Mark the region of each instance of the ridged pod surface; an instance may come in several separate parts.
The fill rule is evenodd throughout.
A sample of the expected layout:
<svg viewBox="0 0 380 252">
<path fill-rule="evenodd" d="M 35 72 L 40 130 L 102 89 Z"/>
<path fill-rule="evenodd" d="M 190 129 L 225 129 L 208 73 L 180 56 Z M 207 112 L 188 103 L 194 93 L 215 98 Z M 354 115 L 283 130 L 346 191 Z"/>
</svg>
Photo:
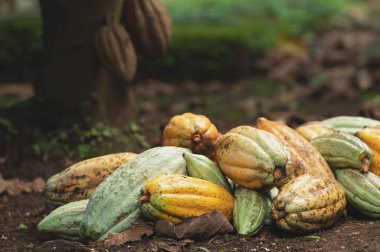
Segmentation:
<svg viewBox="0 0 380 252">
<path fill-rule="evenodd" d="M 224 174 L 236 183 L 244 187 L 252 189 L 257 189 L 266 186 L 280 186 L 286 183 L 293 172 L 293 167 L 289 161 L 288 154 L 276 137 L 269 133 L 250 126 L 239 126 L 229 131 L 220 137 L 217 143 L 216 154 L 217 163 Z"/>
<path fill-rule="evenodd" d="M 69 203 L 65 205 L 59 207 L 54 210 L 48 215 L 38 223 L 37 229 L 42 232 L 50 233 L 69 239 L 80 240 L 79 227 L 89 200 L 88 199 Z"/>
<path fill-rule="evenodd" d="M 134 77 L 137 69 L 137 58 L 133 43 L 128 33 L 124 28 L 124 27 L 118 24 L 111 24 L 100 27 L 96 34 L 95 39 L 95 46 L 98 57 L 102 66 L 108 73 L 112 77 L 120 81 L 125 82 L 131 81 Z"/>
<path fill-rule="evenodd" d="M 229 221 L 232 217 L 234 200 L 231 194 L 222 187 L 211 182 L 196 178 L 175 174 L 167 174 L 158 176 L 148 181 L 141 191 L 140 200 L 142 204 L 141 209 L 144 215 L 154 220 L 165 219 L 175 223 L 179 223 L 185 219 L 201 215 L 211 211 L 220 210 Z"/>
<path fill-rule="evenodd" d="M 310 143 L 294 130 L 282 123 L 273 121 L 263 118 L 259 118 L 256 123 L 256 127 L 267 131 L 275 135 L 286 148 L 291 155 L 291 159 L 295 167 L 295 177 L 279 189 L 279 193 L 273 201 L 272 208 L 272 213 L 276 221 L 277 225 L 284 229 L 297 233 L 310 232 L 319 230 L 333 225 L 343 213 L 346 203 L 343 187 L 336 181 L 334 176 L 327 163 L 321 155 Z"/>
<path fill-rule="evenodd" d="M 280 189 L 278 196 L 274 199 L 272 209 L 273 216 L 277 220 L 277 224 L 282 228 L 296 233 L 313 232 L 333 225 L 340 217 L 344 210 L 346 205 L 346 201 L 343 189 L 337 184 L 335 180 L 327 177 L 320 178 L 310 174 L 305 174 L 291 180 Z"/>
<path fill-rule="evenodd" d="M 311 141 L 311 143 L 322 155 L 331 167 L 336 168 L 344 168 L 348 167 L 352 168 L 359 169 L 364 172 L 368 172 L 372 159 L 372 152 L 370 148 L 363 142 L 358 138 L 347 133 L 338 132 L 336 133 L 326 134 L 322 136 L 316 138 Z"/>
<path fill-rule="evenodd" d="M 123 17 L 125 21 L 125 25 L 128 32 L 129 32 L 138 53 L 147 58 L 156 58 L 162 56 L 169 48 L 171 41 L 171 27 L 172 25 L 170 16 L 161 0 L 128 0 L 124 2 Z"/>
<path fill-rule="evenodd" d="M 140 217 L 139 210 L 140 205 L 139 198 L 140 190 L 148 180 L 158 175 L 167 173 L 186 174 L 186 163 L 182 156 L 184 152 L 191 151 L 187 149 L 176 147 L 156 147 L 143 152 L 116 170 L 101 183 L 91 198 L 80 226 L 80 232 L 83 237 L 91 239 L 105 238 L 107 234 L 114 231 L 116 226 L 117 231 L 127 230 Z"/>
<path fill-rule="evenodd" d="M 265 220 L 267 216 L 267 204 L 266 199 L 258 192 L 240 187 L 235 192 L 234 198 L 233 219 L 234 226 L 236 230 L 239 234 L 251 236 L 257 234 L 261 229 L 265 223 Z"/>
<path fill-rule="evenodd" d="M 298 133 L 294 130 L 283 123 L 279 122 L 272 121 L 262 117 L 257 120 L 256 125 L 257 128 L 271 133 L 277 137 L 277 138 L 290 154 L 290 158 L 294 166 L 295 170 L 295 177 L 304 174 L 304 173 L 313 174 L 317 176 L 323 176 L 334 177 L 334 176 L 327 163 L 321 154 L 305 139 Z"/>
<path fill-rule="evenodd" d="M 365 143 L 368 145 L 371 150 L 373 155 L 372 161 L 368 171 L 370 171 L 378 176 L 380 176 L 380 128 L 372 128 L 366 127 L 357 132 L 356 135 L 359 138 Z"/>
<path fill-rule="evenodd" d="M 335 130 L 351 134 L 355 134 L 356 133 L 361 129 L 365 127 L 373 127 L 380 126 L 380 121 L 368 118 L 357 116 L 338 116 L 330 118 L 329 118 L 322 121 L 322 123 L 332 126 Z"/>
<path fill-rule="evenodd" d="M 334 133 L 335 131 L 333 127 L 318 121 L 312 121 L 301 125 L 300 126 L 296 128 L 296 131 L 308 141 L 310 141 L 315 138 L 323 135 L 326 134 Z"/>
<path fill-rule="evenodd" d="M 210 158 L 214 158 L 214 147 L 217 140 L 220 134 L 215 126 L 206 116 L 194 114 L 188 112 L 181 115 L 177 115 L 171 118 L 169 122 L 165 127 L 163 131 L 163 146 L 175 146 L 187 148 L 191 149 L 194 153 L 206 155 Z"/>
<path fill-rule="evenodd" d="M 374 174 L 370 172 L 364 174 L 355 170 L 347 168 L 349 169 L 338 169 L 334 170 L 336 177 L 339 182 L 343 187 L 345 191 L 348 202 L 361 212 L 366 215 L 371 217 L 380 218 L 380 178 Z"/>
<path fill-rule="evenodd" d="M 184 153 L 183 156 L 186 161 L 187 171 L 189 176 L 209 181 L 221 186 L 229 192 L 233 194 L 231 187 L 229 183 L 226 178 L 217 165 L 217 164 L 205 156 L 197 154 L 189 153 Z"/>
<path fill-rule="evenodd" d="M 45 191 L 45 197 L 48 202 L 54 205 L 61 205 L 69 202 L 87 199 L 94 193 L 98 185 L 110 174 L 118 167 L 124 164 L 137 155 L 137 154 L 129 152 L 120 153 L 112 154 L 96 157 L 81 161 L 72 165 L 61 172 L 50 177 L 47 181 Z"/>
</svg>

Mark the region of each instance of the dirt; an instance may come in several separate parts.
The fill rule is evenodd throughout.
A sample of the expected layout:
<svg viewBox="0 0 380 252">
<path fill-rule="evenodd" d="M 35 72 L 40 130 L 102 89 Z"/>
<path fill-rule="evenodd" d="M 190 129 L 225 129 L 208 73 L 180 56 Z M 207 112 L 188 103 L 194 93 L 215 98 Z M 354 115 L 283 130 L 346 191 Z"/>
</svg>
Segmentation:
<svg viewBox="0 0 380 252">
<path fill-rule="evenodd" d="M 205 251 L 204 248 L 214 251 L 332 251 L 378 251 L 380 246 L 380 220 L 372 220 L 354 212 L 349 212 L 347 216 L 343 217 L 334 227 L 314 234 L 298 236 L 284 233 L 276 227 L 265 227 L 257 236 L 251 237 L 242 236 L 235 233 L 218 236 L 206 241 L 197 241 L 180 249 L 180 251 Z M 24 194 L 13 198 L 4 194 L 0 198 L 0 224 L 0 245 L 1 251 L 37 251 L 48 248 L 57 247 L 64 251 L 84 251 L 92 249 L 96 251 L 105 251 L 106 247 L 110 251 L 147 251 L 154 248 L 158 244 L 165 248 L 171 247 L 172 252 L 179 248 L 179 242 L 161 238 L 145 238 L 141 241 L 128 243 L 124 245 L 108 247 L 98 243 L 84 244 L 73 242 L 65 242 L 54 236 L 40 233 L 35 229 L 38 222 L 49 212 L 42 196 L 34 194 Z M 20 228 L 20 224 L 26 225 L 26 229 Z"/>
</svg>

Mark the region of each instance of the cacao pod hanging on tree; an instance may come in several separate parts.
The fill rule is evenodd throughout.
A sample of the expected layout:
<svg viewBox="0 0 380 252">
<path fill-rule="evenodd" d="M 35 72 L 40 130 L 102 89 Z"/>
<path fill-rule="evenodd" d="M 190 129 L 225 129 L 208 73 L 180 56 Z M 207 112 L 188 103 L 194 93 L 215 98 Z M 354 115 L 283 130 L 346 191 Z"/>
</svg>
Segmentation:
<svg viewBox="0 0 380 252">
<path fill-rule="evenodd" d="M 135 50 L 132 42 L 130 37 L 128 33 L 124 28 L 124 27 L 118 24 L 110 24 L 103 26 L 97 31 L 95 41 L 95 45 L 97 54 L 102 65 L 106 70 L 112 77 L 121 81 L 126 82 L 130 81 L 134 78 L 137 68 L 137 58 Z"/>
<path fill-rule="evenodd" d="M 161 0 L 128 0 L 124 2 L 122 17 L 125 21 L 125 26 L 132 39 L 138 53 L 147 58 L 157 58 L 163 55 L 169 49 L 171 38 L 171 18 Z"/>
</svg>

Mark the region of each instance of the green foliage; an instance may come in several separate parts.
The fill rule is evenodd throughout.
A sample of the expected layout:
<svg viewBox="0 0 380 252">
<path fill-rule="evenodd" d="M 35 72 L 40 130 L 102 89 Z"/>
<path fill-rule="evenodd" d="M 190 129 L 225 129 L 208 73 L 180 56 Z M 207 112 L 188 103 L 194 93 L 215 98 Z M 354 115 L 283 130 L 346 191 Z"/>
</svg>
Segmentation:
<svg viewBox="0 0 380 252">
<path fill-rule="evenodd" d="M 344 14 L 346 8 L 355 0 L 327 0 L 323 1 L 311 0 L 288 0 L 284 1 L 272 0 L 198 0 L 186 1 L 164 0 L 175 24 L 192 24 L 196 23 L 225 25 L 230 26 L 235 26 L 239 29 L 242 26 L 248 25 L 255 26 L 257 21 L 266 20 L 280 26 L 283 32 L 302 35 L 306 32 L 317 29 L 322 25 L 332 22 L 339 16 Z M 266 34 L 273 31 L 267 30 Z"/>
<path fill-rule="evenodd" d="M 154 61 L 142 59 L 139 65 L 138 77 L 154 77 L 166 79 L 183 79 L 190 78 L 201 79 L 246 77 L 247 73 L 252 73 L 253 61 L 264 53 L 266 49 L 273 47 L 276 43 L 279 35 L 286 34 L 294 36 L 305 36 L 327 27 L 344 16 L 346 8 L 357 0 L 327 0 L 323 1 L 311 0 L 288 0 L 284 1 L 274 0 L 201 0 L 182 1 L 178 0 L 164 0 L 173 19 L 173 39 L 171 49 L 164 58 Z M 41 65 L 42 37 L 42 27 L 40 18 L 4 19 L 0 24 L 0 66 L 7 67 L 19 78 L 23 78 L 20 72 L 35 72 L 37 66 Z"/>
<path fill-rule="evenodd" d="M 71 128 L 61 128 L 44 133 L 38 130 L 32 134 L 34 141 L 32 148 L 33 154 L 44 159 L 55 158 L 61 156 L 65 156 L 76 159 L 85 159 L 107 153 L 119 152 L 128 150 L 133 152 L 136 148 L 149 148 L 151 146 L 140 131 L 136 132 L 129 129 L 129 127 L 121 128 L 115 127 L 98 122 L 88 127 L 74 123 Z"/>
<path fill-rule="evenodd" d="M 0 66 L 15 67 L 20 67 L 31 66 L 37 62 L 35 61 L 41 57 L 42 45 L 42 26 L 40 18 L 28 18 L 26 19 L 19 19 L 1 20 L 0 25 Z"/>
<path fill-rule="evenodd" d="M 22 142 L 22 147 L 19 151 L 23 157 L 37 157 L 43 160 L 53 160 L 56 158 L 65 157 L 82 160 L 99 155 L 125 151 L 138 152 L 152 147 L 152 143 L 146 138 L 146 131 L 150 131 L 154 128 L 159 131 L 159 125 L 150 124 L 148 128 L 143 127 L 144 123 L 139 121 L 133 122 L 129 124 L 116 127 L 103 122 L 96 122 L 90 117 L 85 105 L 78 111 L 71 111 L 52 104 L 45 103 L 40 101 L 31 100 L 0 111 L 0 141 L 5 148 L 9 145 Z"/>
</svg>

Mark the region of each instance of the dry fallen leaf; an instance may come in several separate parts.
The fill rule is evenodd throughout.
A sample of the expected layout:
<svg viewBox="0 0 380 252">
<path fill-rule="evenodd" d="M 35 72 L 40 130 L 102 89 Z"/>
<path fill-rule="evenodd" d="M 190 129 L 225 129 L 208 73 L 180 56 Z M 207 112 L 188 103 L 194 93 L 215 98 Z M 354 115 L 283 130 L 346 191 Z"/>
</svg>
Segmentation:
<svg viewBox="0 0 380 252">
<path fill-rule="evenodd" d="M 12 196 L 16 196 L 19 195 L 24 192 L 29 193 L 39 193 L 43 191 L 45 187 L 46 183 L 41 177 L 39 177 L 35 179 L 31 182 L 26 182 L 18 179 L 6 180 L 2 178 L 1 173 L 0 175 L 0 194 L 4 192 L 5 192 Z"/>
<path fill-rule="evenodd" d="M 144 235 L 147 236 L 151 236 L 153 233 L 153 224 L 149 222 L 143 221 L 139 221 L 134 224 L 132 228 L 126 231 L 119 233 L 110 234 L 106 242 L 107 245 L 119 245 L 124 244 L 128 242 L 141 240 Z"/>
<path fill-rule="evenodd" d="M 208 239 L 218 234 L 222 234 L 232 232 L 234 228 L 220 211 L 212 211 L 197 217 L 190 218 L 178 224 L 173 224 L 172 222 L 165 220 L 161 220 L 157 221 L 155 226 L 155 230 L 157 234 L 165 236 L 176 239 L 188 239 L 203 240 Z"/>
</svg>

